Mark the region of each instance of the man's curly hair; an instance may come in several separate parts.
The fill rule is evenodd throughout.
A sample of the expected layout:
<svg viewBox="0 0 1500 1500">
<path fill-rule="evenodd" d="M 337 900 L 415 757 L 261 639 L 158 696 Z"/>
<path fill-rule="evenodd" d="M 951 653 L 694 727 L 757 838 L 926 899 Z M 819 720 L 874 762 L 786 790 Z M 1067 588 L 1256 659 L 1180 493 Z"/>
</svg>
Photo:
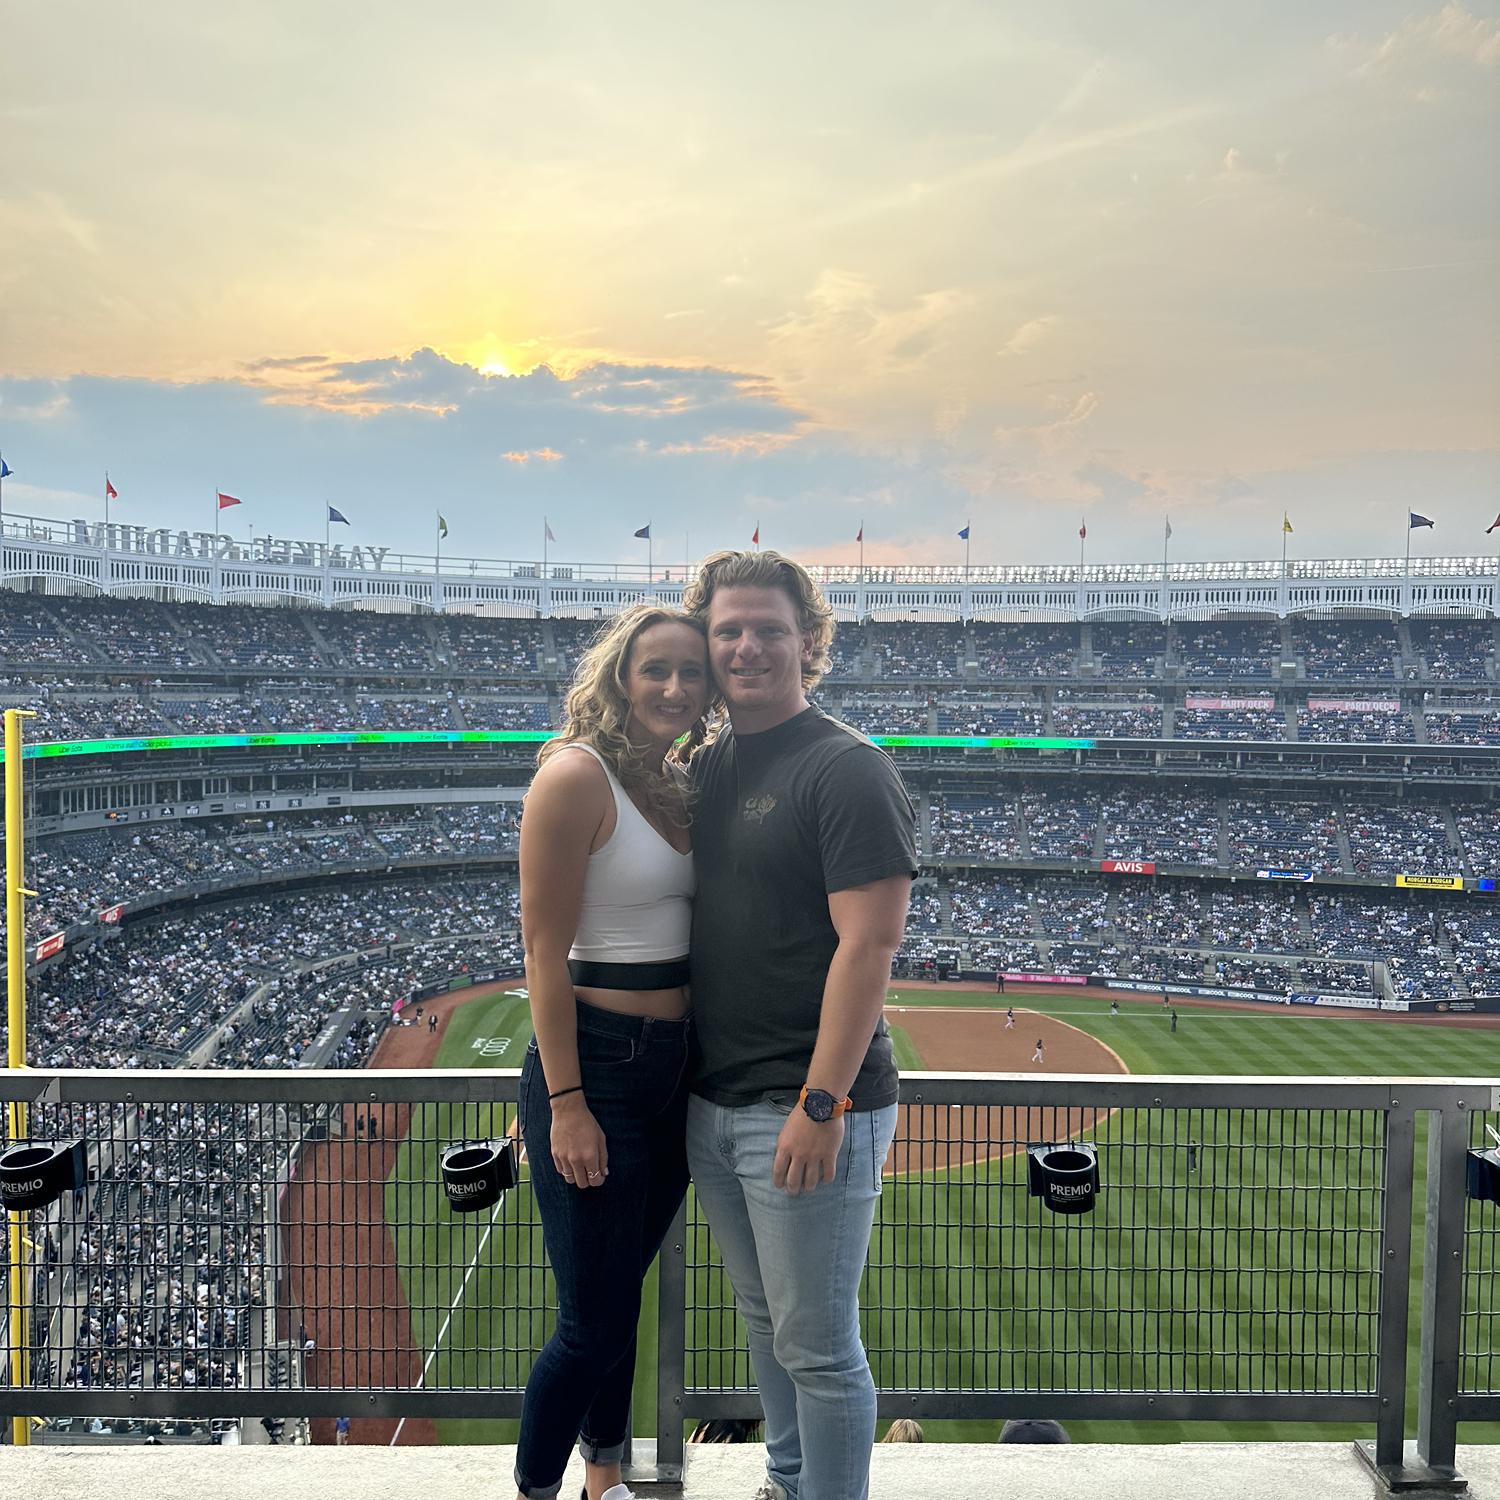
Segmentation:
<svg viewBox="0 0 1500 1500">
<path fill-rule="evenodd" d="M 811 692 L 821 680 L 830 665 L 829 650 L 835 634 L 834 614 L 817 585 L 801 565 L 774 550 L 752 552 L 725 550 L 709 555 L 700 563 L 697 575 L 684 592 L 682 604 L 685 611 L 706 623 L 709 607 L 716 592 L 721 588 L 746 587 L 779 589 L 789 597 L 796 611 L 800 630 L 812 634 L 811 660 L 802 669 L 803 692 Z"/>
</svg>

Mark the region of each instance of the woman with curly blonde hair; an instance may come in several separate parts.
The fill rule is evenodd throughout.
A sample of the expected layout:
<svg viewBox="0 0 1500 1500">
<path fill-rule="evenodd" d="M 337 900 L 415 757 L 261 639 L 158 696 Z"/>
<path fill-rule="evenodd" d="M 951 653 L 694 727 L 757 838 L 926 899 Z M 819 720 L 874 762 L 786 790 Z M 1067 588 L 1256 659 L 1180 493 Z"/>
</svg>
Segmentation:
<svg viewBox="0 0 1500 1500">
<path fill-rule="evenodd" d="M 559 1491 L 570 1450 L 577 1441 L 586 1465 L 585 1500 L 629 1500 L 619 1470 L 627 1431 L 642 1280 L 684 1195 L 688 1178 L 684 1142 L 689 1034 L 688 959 L 694 878 L 685 761 L 704 736 L 711 695 L 704 627 L 680 611 L 643 603 L 611 620 L 583 655 L 567 698 L 565 730 L 542 747 L 521 825 L 520 868 L 523 943 L 534 1029 L 519 1083 L 519 1116 L 558 1297 L 557 1328 L 533 1365 L 524 1401 L 515 1469 L 522 1500 L 551 1500 Z"/>
</svg>

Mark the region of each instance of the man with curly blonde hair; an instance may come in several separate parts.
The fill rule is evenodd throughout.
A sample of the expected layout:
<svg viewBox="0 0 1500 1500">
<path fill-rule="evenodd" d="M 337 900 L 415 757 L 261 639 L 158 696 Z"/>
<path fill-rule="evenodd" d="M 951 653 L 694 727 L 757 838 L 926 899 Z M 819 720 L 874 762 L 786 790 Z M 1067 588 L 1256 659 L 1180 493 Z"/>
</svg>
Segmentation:
<svg viewBox="0 0 1500 1500">
<path fill-rule="evenodd" d="M 866 737 L 825 715 L 806 698 L 827 668 L 833 614 L 805 569 L 771 551 L 718 553 L 705 560 L 683 603 L 707 627 L 710 666 L 731 723 L 692 763 L 697 871 L 691 954 L 696 1053 L 688 1122 L 688 1161 L 745 1323 L 765 1415 L 768 1476 L 756 1500 L 866 1500 L 875 1426 L 875 1388 L 859 1333 L 858 1291 L 886 1157 L 896 1123 L 898 1079 L 882 1010 L 917 863 L 914 807 L 893 761 Z"/>
</svg>

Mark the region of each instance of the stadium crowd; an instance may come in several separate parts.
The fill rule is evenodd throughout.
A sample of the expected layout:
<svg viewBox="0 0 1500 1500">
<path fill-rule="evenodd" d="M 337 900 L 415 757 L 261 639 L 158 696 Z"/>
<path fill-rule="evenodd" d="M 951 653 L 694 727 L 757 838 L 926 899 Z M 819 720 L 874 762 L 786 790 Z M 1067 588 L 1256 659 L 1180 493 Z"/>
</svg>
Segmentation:
<svg viewBox="0 0 1500 1500">
<path fill-rule="evenodd" d="M 514 801 L 425 805 L 355 812 L 310 812 L 251 818 L 210 818 L 89 830 L 30 841 L 27 852 L 30 877 L 39 896 L 28 907 L 28 926 L 42 935 L 96 920 L 100 912 L 115 905 L 177 890 L 247 883 L 256 876 L 314 874 L 327 866 L 358 864 L 380 866 L 406 859 L 454 860 L 514 852 L 518 840 L 519 804 Z"/>
<path fill-rule="evenodd" d="M 299 1061 L 337 1006 L 342 992 L 325 984 L 318 963 L 350 954 L 470 934 L 488 938 L 514 933 L 519 919 L 513 873 L 441 883 L 402 881 L 320 887 L 292 894 L 241 897 L 218 908 L 200 908 L 129 926 L 124 933 L 95 941 L 36 975 L 31 991 L 31 1052 L 37 1066 L 147 1067 L 173 1065 L 238 1036 L 240 1010 L 278 1040 L 272 1051 L 282 1066 Z"/>
<path fill-rule="evenodd" d="M 456 612 L 440 616 L 353 610 L 296 609 L 13 593 L 0 603 L 0 641 L 10 656 L 27 646 L 26 659 L 206 664 L 274 671 L 298 669 L 314 654 L 332 663 L 342 658 L 383 671 L 433 673 L 444 661 L 463 670 L 511 676 L 534 675 L 551 649 L 574 661 L 598 627 L 598 620 L 540 620 Z M 1396 628 L 1388 619 L 1292 619 L 1284 629 L 1275 620 L 1175 621 L 1169 630 L 1154 622 L 1068 624 L 896 622 L 844 626 L 842 639 L 896 660 L 917 661 L 930 655 L 939 639 L 975 653 L 987 676 L 1045 677 L 1068 674 L 1074 665 L 1082 630 L 1090 630 L 1095 656 L 1165 657 L 1185 671 L 1220 678 L 1263 675 L 1290 647 L 1312 677 L 1392 676 L 1393 661 L 1404 649 Z M 1414 618 L 1404 624 L 1411 653 L 1436 675 L 1463 681 L 1485 678 L 1495 640 L 1490 621 Z"/>
</svg>

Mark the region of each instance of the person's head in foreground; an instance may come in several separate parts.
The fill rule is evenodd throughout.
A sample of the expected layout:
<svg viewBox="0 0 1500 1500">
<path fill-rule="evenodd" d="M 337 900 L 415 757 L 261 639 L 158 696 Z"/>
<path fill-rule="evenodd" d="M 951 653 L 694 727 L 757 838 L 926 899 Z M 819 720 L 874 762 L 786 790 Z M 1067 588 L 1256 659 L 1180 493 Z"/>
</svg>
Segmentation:
<svg viewBox="0 0 1500 1500">
<path fill-rule="evenodd" d="M 1058 1422 L 1048 1419 L 1012 1419 L 1005 1423 L 997 1440 L 1002 1443 L 1067 1444 L 1072 1441 L 1065 1428 Z"/>
<path fill-rule="evenodd" d="M 688 1440 L 691 1444 L 735 1444 L 755 1441 L 758 1436 L 760 1423 L 752 1419 L 729 1419 L 706 1419 L 696 1427 Z"/>
<path fill-rule="evenodd" d="M 925 1441 L 925 1435 L 919 1423 L 912 1419 L 903 1418 L 894 1420 L 880 1441 L 884 1443 L 920 1443 Z"/>
<path fill-rule="evenodd" d="M 807 697 L 827 670 L 834 629 L 833 613 L 805 568 L 774 551 L 748 552 L 722 551 L 705 558 L 683 597 L 683 608 L 706 625 L 713 676 L 738 733 L 767 731 L 802 712 L 807 706 Z"/>
</svg>

